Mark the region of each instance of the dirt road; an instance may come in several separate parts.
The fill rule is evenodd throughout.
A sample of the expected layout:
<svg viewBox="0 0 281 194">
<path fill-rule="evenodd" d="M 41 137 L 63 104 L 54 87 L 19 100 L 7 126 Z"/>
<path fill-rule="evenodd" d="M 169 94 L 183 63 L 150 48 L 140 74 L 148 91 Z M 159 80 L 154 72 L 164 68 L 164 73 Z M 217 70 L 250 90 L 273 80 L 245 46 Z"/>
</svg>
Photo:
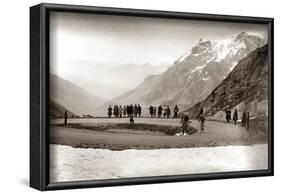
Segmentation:
<svg viewBox="0 0 281 194">
<path fill-rule="evenodd" d="M 206 121 L 205 125 L 206 130 L 203 134 L 198 132 L 192 135 L 186 136 L 175 136 L 167 135 L 158 131 L 123 129 L 116 129 L 112 128 L 100 131 L 98 130 L 84 129 L 83 126 L 88 127 L 99 125 L 122 123 L 127 123 L 129 118 L 115 119 L 117 118 L 112 119 L 100 118 L 94 119 L 69 119 L 69 123 L 79 123 L 82 127 L 76 128 L 70 128 L 55 125 L 62 122 L 62 120 L 58 120 L 52 121 L 52 124 L 50 128 L 50 143 L 56 144 L 67 145 L 83 148 L 104 148 L 113 150 L 136 149 L 149 149 L 172 148 L 207 147 L 233 145 L 250 145 L 260 143 L 267 143 L 267 135 L 262 132 L 253 130 L 249 132 L 240 126 L 226 123 L 210 121 Z M 135 118 L 135 124 L 150 124 L 162 126 L 176 126 L 180 127 L 179 119 L 167 119 Z M 192 126 L 199 129 L 200 122 L 196 121 L 192 121 Z"/>
</svg>

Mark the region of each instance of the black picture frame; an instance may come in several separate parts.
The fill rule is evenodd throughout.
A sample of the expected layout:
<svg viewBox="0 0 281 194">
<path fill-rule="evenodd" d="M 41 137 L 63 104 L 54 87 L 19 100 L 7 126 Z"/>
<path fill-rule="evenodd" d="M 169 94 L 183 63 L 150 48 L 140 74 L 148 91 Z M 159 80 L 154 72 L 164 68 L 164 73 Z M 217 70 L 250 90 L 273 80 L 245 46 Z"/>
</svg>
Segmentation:
<svg viewBox="0 0 281 194">
<path fill-rule="evenodd" d="M 44 3 L 30 7 L 30 186 L 36 189 L 41 190 L 70 189 L 77 188 L 100 187 L 106 186 L 129 185 L 189 181 L 236 178 L 267 176 L 273 176 L 274 172 L 274 151 L 273 116 L 274 112 L 273 87 L 273 72 L 274 68 L 273 61 L 273 48 L 274 18 L 251 17 L 220 15 L 191 13 L 175 12 L 147 10 L 128 9 L 105 7 L 80 6 L 76 5 L 45 4 Z M 266 24 L 268 28 L 269 67 L 269 113 L 268 148 L 268 170 L 245 171 L 220 173 L 194 174 L 151 177 L 129 178 L 100 180 L 86 181 L 61 182 L 57 183 L 49 183 L 49 144 L 48 115 L 49 81 L 49 15 L 51 11 L 65 12 L 88 13 L 110 15 L 119 15 L 149 17 L 183 19 L 231 22 L 262 24 Z"/>
</svg>

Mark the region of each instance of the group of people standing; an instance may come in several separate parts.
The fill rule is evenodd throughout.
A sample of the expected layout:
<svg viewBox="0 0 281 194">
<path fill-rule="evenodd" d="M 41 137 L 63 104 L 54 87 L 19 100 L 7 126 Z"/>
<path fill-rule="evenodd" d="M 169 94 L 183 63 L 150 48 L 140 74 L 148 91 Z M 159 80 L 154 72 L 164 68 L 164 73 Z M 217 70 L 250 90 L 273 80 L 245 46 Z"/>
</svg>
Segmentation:
<svg viewBox="0 0 281 194">
<path fill-rule="evenodd" d="M 108 110 L 108 117 L 111 118 L 113 114 L 116 117 L 130 117 L 132 116 L 137 117 L 141 117 L 142 110 L 142 106 L 141 108 L 140 104 L 135 104 L 134 107 L 131 103 L 130 105 L 124 105 L 123 107 L 120 105 L 115 105 L 114 104 L 113 109 L 111 105 L 109 105 Z"/>
<path fill-rule="evenodd" d="M 158 116 L 158 118 L 161 118 L 163 115 L 164 119 L 166 116 L 166 118 L 170 118 L 171 114 L 171 110 L 169 106 L 170 105 L 163 105 L 163 108 L 160 104 L 158 107 L 150 105 L 149 109 L 149 113 L 151 117 L 151 118 L 155 118 L 156 116 L 156 112 Z M 173 118 L 178 118 L 178 115 L 179 109 L 177 105 L 176 104 L 173 110 L 174 113 Z"/>
<path fill-rule="evenodd" d="M 247 130 L 249 130 L 250 114 L 248 111 L 247 114 L 245 110 L 243 113 L 243 114 L 241 122 L 241 124 L 244 128 L 245 126 Z M 235 109 L 233 115 L 232 120 L 234 121 L 234 125 L 238 124 L 237 123 L 238 117 L 238 113 L 237 109 Z M 226 115 L 226 121 L 229 123 L 231 119 L 231 111 L 232 110 L 228 109 L 225 111 Z"/>
<path fill-rule="evenodd" d="M 113 108 L 110 104 L 109 106 L 107 110 L 108 110 L 108 117 L 111 118 L 112 116 L 119 117 L 132 117 L 130 116 L 137 117 L 141 117 L 142 112 L 142 108 L 140 104 L 135 104 L 134 107 L 131 103 L 130 105 L 123 105 L 125 106 L 119 105 L 114 105 Z M 163 105 L 163 108 L 161 105 L 157 106 L 159 107 L 150 105 L 149 108 L 149 113 L 151 117 L 152 118 L 156 118 L 156 114 L 158 117 L 159 118 L 163 117 L 166 118 L 170 118 L 171 114 L 171 110 L 169 106 L 170 105 Z M 178 115 L 179 109 L 177 105 L 174 106 L 173 113 L 174 113 L 173 118 L 178 118 Z"/>
</svg>

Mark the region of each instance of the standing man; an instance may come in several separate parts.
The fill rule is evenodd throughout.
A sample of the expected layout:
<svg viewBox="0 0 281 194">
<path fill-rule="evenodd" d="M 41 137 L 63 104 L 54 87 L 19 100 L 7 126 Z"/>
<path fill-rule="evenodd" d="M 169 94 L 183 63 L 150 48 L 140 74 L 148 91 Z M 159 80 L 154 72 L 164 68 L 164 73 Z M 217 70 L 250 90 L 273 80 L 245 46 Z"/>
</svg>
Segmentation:
<svg viewBox="0 0 281 194">
<path fill-rule="evenodd" d="M 249 130 L 250 115 L 249 112 L 247 112 L 246 121 L 246 128 L 248 132 Z"/>
<path fill-rule="evenodd" d="M 137 117 L 138 109 L 137 105 L 135 104 L 133 109 L 134 117 Z"/>
<path fill-rule="evenodd" d="M 153 116 L 153 109 L 152 105 L 150 105 L 149 110 L 149 112 L 151 116 L 152 119 Z"/>
<path fill-rule="evenodd" d="M 118 114 L 121 119 L 122 115 L 123 110 L 121 105 L 119 105 L 118 110 Z"/>
<path fill-rule="evenodd" d="M 138 104 L 138 111 L 139 117 L 141 117 L 142 109 L 143 108 L 139 105 L 141 104 Z"/>
<path fill-rule="evenodd" d="M 165 104 L 163 107 L 163 117 L 166 117 L 167 115 L 167 108 Z"/>
<path fill-rule="evenodd" d="M 174 110 L 174 118 L 177 118 L 179 116 L 177 115 L 179 110 L 177 105 L 175 105 Z"/>
<path fill-rule="evenodd" d="M 225 112 L 226 116 L 225 118 L 228 123 L 228 108 Z"/>
<path fill-rule="evenodd" d="M 64 117 L 64 125 L 67 125 L 67 121 L 68 117 L 67 110 L 65 110 Z"/>
<path fill-rule="evenodd" d="M 133 116 L 133 107 L 132 103 L 129 107 L 130 113 L 129 112 L 130 116 Z"/>
<path fill-rule="evenodd" d="M 228 108 L 225 112 L 226 116 L 225 118 L 227 122 L 228 119 Z"/>
<path fill-rule="evenodd" d="M 242 127 L 245 127 L 246 125 L 246 120 L 247 114 L 246 116 L 246 111 L 243 112 L 242 121 Z"/>
<path fill-rule="evenodd" d="M 167 109 L 166 110 L 167 114 L 167 118 L 169 118 L 171 113 L 171 111 L 169 107 L 169 105 L 167 105 Z"/>
<path fill-rule="evenodd" d="M 153 108 L 153 116 L 155 119 L 156 115 L 157 107 L 155 105 Z"/>
<path fill-rule="evenodd" d="M 204 130 L 204 124 L 206 119 L 202 113 L 200 116 L 201 130 L 202 133 Z"/>
<path fill-rule="evenodd" d="M 108 110 L 108 117 L 111 118 L 112 113 L 112 109 L 111 105 L 109 105 Z"/>
<path fill-rule="evenodd" d="M 162 113 L 162 109 L 161 105 L 159 105 L 158 110 L 158 118 L 161 118 Z"/>
<path fill-rule="evenodd" d="M 116 105 L 114 105 L 113 112 L 115 117 L 118 117 L 118 106 Z"/>
<path fill-rule="evenodd" d="M 124 105 L 123 110 L 123 117 L 126 117 L 127 111 L 127 107 L 128 106 Z"/>
<path fill-rule="evenodd" d="M 236 108 L 233 115 L 234 126 L 235 124 L 236 126 L 236 123 L 238 119 L 238 113 Z"/>
<path fill-rule="evenodd" d="M 226 112 L 226 119 L 228 123 L 229 123 L 229 122 L 231 119 L 231 113 L 230 109 L 227 109 Z"/>
</svg>

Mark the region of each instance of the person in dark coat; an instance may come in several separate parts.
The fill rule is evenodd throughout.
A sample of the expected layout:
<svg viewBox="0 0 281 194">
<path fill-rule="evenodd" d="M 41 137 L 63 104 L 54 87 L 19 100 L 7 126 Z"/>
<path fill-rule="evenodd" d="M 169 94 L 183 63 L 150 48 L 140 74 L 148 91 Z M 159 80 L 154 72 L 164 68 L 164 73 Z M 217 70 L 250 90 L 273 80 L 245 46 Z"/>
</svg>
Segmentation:
<svg viewBox="0 0 281 194">
<path fill-rule="evenodd" d="M 67 125 L 67 121 L 68 117 L 67 110 L 65 110 L 64 117 L 64 125 Z"/>
<path fill-rule="evenodd" d="M 161 118 L 162 113 L 162 109 L 161 104 L 158 108 L 158 118 Z"/>
<path fill-rule="evenodd" d="M 167 118 L 169 118 L 171 114 L 171 111 L 168 104 L 166 110 L 167 116 Z"/>
<path fill-rule="evenodd" d="M 227 111 L 226 109 L 226 119 L 228 123 L 231 119 L 231 112 L 229 108 Z"/>
<path fill-rule="evenodd" d="M 157 107 L 155 105 L 153 108 L 153 117 L 155 118 L 156 117 Z"/>
<path fill-rule="evenodd" d="M 109 105 L 108 110 L 108 117 L 111 118 L 112 113 L 112 109 L 111 105 Z"/>
<path fill-rule="evenodd" d="M 118 106 L 116 105 L 114 105 L 113 112 L 114 116 L 117 117 L 118 117 Z"/>
<path fill-rule="evenodd" d="M 131 114 L 131 105 L 128 105 L 127 108 L 127 114 L 129 118 Z"/>
<path fill-rule="evenodd" d="M 167 111 L 166 113 L 167 108 L 166 105 L 163 105 L 163 110 L 162 108 L 163 116 L 164 117 L 168 116 L 167 115 Z"/>
<path fill-rule="evenodd" d="M 130 108 L 130 116 L 133 115 L 133 105 L 131 104 L 129 108 Z"/>
<path fill-rule="evenodd" d="M 126 104 L 123 108 L 123 117 L 126 117 L 127 113 L 127 108 Z"/>
<path fill-rule="evenodd" d="M 242 118 L 242 122 L 241 123 L 244 128 L 246 125 L 246 116 L 247 116 L 245 111 L 244 110 Z"/>
<path fill-rule="evenodd" d="M 175 105 L 174 110 L 174 118 L 177 118 L 178 117 L 178 113 L 179 109 L 177 105 Z"/>
<path fill-rule="evenodd" d="M 204 114 L 201 114 L 200 116 L 200 120 L 199 118 L 201 125 L 201 131 L 202 133 L 205 129 L 205 122 L 206 118 L 205 118 Z"/>
<path fill-rule="evenodd" d="M 133 111 L 134 117 L 137 117 L 138 112 L 138 108 L 136 104 L 135 104 L 133 108 Z"/>
<path fill-rule="evenodd" d="M 139 117 L 141 117 L 142 109 L 142 107 L 140 105 L 139 103 L 137 108 Z"/>
<path fill-rule="evenodd" d="M 185 113 L 183 114 L 182 115 L 180 124 L 181 122 L 182 126 L 182 131 L 183 129 L 182 134 L 184 135 L 189 133 L 190 127 L 190 123 L 189 116 Z"/>
<path fill-rule="evenodd" d="M 121 119 L 123 111 L 123 110 L 121 105 L 119 105 L 118 110 L 118 115 Z"/>
<path fill-rule="evenodd" d="M 153 116 L 153 109 L 152 105 L 150 105 L 149 110 L 149 112 L 151 116 L 152 119 Z"/>
<path fill-rule="evenodd" d="M 225 112 L 226 116 L 225 115 L 226 122 L 228 119 L 228 108 Z"/>
<path fill-rule="evenodd" d="M 250 126 L 249 127 L 250 118 L 250 114 L 251 113 L 247 112 L 246 121 L 246 128 L 249 132 Z"/>
<path fill-rule="evenodd" d="M 132 113 L 131 116 L 129 118 L 130 124 L 134 124 L 134 120 L 133 115 Z"/>
<path fill-rule="evenodd" d="M 130 116 L 130 105 L 125 106 L 127 107 L 126 110 L 128 117 Z"/>
<path fill-rule="evenodd" d="M 233 115 L 234 126 L 235 124 L 236 126 L 236 123 L 238 119 L 238 112 L 236 108 Z"/>
</svg>

